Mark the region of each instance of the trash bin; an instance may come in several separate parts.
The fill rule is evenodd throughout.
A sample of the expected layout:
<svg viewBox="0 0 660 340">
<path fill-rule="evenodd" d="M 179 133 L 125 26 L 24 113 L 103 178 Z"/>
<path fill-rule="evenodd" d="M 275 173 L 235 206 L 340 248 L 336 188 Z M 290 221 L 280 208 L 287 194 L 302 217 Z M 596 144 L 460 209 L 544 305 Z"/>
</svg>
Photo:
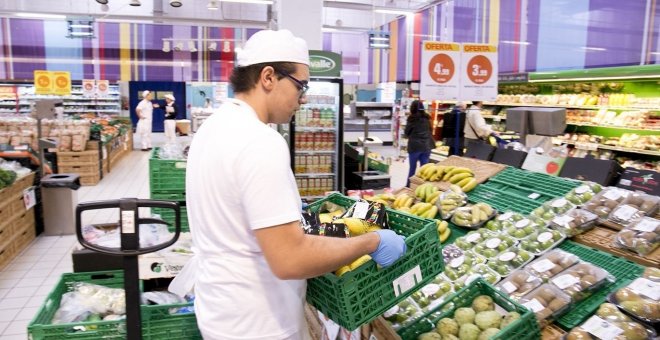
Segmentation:
<svg viewBox="0 0 660 340">
<path fill-rule="evenodd" d="M 178 131 L 179 131 L 181 135 L 189 135 L 190 133 L 191 125 L 191 121 L 189 120 L 177 120 L 176 123 L 176 127 Z"/>
<path fill-rule="evenodd" d="M 66 235 L 75 233 L 75 210 L 78 203 L 77 191 L 80 186 L 80 175 L 71 173 L 69 174 L 61 174 L 47 175 L 41 179 L 44 226 L 44 234 L 48 236 Z"/>
</svg>

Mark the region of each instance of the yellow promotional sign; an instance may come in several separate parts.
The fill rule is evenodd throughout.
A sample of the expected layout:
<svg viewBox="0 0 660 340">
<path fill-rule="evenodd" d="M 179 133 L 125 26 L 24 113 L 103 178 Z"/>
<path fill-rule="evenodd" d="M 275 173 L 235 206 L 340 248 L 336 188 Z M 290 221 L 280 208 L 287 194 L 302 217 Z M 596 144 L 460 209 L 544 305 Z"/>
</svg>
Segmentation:
<svg viewBox="0 0 660 340">
<path fill-rule="evenodd" d="M 34 70 L 34 78 L 35 94 L 51 94 L 53 90 L 53 83 L 51 73 L 53 72 L 41 70 Z"/>
<path fill-rule="evenodd" d="M 66 71 L 56 71 L 52 72 L 53 78 L 54 89 L 53 93 L 57 95 L 68 96 L 71 94 L 71 79 L 70 72 Z"/>
</svg>

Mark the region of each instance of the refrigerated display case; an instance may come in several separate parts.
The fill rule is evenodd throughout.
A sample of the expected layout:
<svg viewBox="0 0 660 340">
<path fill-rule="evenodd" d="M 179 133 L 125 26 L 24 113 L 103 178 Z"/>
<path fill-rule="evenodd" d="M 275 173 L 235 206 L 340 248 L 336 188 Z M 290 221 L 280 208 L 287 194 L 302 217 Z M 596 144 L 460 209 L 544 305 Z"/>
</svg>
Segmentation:
<svg viewBox="0 0 660 340">
<path fill-rule="evenodd" d="M 283 134 L 288 137 L 291 154 L 291 164 L 302 199 L 309 202 L 321 198 L 328 191 L 343 191 L 343 104 L 342 100 L 343 88 L 343 80 L 336 78 L 310 78 L 309 89 L 306 96 L 307 102 L 296 113 L 291 123 L 282 130 Z"/>
</svg>

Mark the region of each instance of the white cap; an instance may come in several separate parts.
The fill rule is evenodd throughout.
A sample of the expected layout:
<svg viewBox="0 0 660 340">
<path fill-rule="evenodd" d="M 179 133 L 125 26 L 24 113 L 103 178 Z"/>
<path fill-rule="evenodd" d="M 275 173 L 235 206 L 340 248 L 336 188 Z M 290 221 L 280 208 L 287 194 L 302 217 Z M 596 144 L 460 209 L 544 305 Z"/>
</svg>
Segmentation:
<svg viewBox="0 0 660 340">
<path fill-rule="evenodd" d="M 149 90 L 145 90 L 142 92 L 142 96 L 145 97 L 150 94 L 150 91 Z"/>
<path fill-rule="evenodd" d="M 173 101 L 175 101 L 175 97 L 174 96 L 170 94 L 166 94 L 164 97 L 164 98 L 169 99 Z"/>
<path fill-rule="evenodd" d="M 309 54 L 307 44 L 303 39 L 295 37 L 290 31 L 286 30 L 272 31 L 274 30 L 262 30 L 251 36 L 237 55 L 237 66 L 242 67 L 261 63 L 272 62 L 288 62 L 299 63 L 309 65 Z"/>
</svg>

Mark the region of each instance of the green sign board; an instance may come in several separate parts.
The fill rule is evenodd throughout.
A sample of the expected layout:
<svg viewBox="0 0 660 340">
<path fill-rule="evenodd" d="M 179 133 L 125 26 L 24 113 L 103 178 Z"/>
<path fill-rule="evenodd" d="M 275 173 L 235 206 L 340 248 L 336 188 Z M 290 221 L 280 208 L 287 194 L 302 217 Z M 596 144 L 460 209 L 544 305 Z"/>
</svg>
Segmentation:
<svg viewBox="0 0 660 340">
<path fill-rule="evenodd" d="M 313 50 L 309 50 L 310 64 L 310 76 L 335 77 L 340 77 L 341 73 L 342 63 L 341 55 L 336 53 L 323 51 Z"/>
</svg>

